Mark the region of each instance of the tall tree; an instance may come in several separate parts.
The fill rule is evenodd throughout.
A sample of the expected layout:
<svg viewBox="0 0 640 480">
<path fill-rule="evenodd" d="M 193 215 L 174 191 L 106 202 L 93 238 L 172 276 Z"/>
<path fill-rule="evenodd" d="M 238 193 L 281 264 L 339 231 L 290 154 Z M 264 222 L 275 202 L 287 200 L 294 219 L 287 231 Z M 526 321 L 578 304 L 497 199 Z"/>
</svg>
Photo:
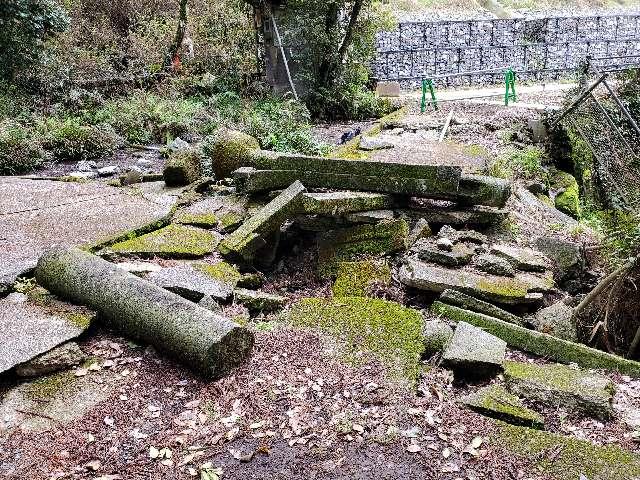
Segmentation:
<svg viewBox="0 0 640 480">
<path fill-rule="evenodd" d="M 182 46 L 186 33 L 188 21 L 188 0 L 180 0 L 178 23 L 174 39 L 168 50 L 165 60 L 165 67 L 171 67 L 178 58 L 178 54 Z"/>
</svg>

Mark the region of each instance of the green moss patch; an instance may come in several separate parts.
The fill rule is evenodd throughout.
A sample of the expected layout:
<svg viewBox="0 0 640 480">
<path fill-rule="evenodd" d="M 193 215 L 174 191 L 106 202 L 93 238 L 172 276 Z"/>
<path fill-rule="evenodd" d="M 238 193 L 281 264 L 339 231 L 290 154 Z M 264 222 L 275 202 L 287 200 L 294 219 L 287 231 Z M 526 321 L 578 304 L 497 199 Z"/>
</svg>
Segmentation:
<svg viewBox="0 0 640 480">
<path fill-rule="evenodd" d="M 543 473 L 556 480 L 577 480 L 581 474 L 592 480 L 630 480 L 637 479 L 640 475 L 640 456 L 613 445 L 602 447 L 594 445 L 590 442 L 567 437 L 547 432 L 509 425 L 500 425 L 497 435 L 491 441 L 497 447 L 504 448 L 533 462 L 536 467 Z"/>
<path fill-rule="evenodd" d="M 526 297 L 528 290 L 528 285 L 514 278 L 502 277 L 497 277 L 492 279 L 484 279 L 479 281 L 477 285 L 478 290 L 491 296 L 495 296 L 501 298 L 512 298 L 516 299 Z"/>
<path fill-rule="evenodd" d="M 218 225 L 219 219 L 215 214 L 209 213 L 204 213 L 198 214 L 185 212 L 178 215 L 175 220 L 175 223 L 197 226 L 207 228 L 212 228 Z"/>
<path fill-rule="evenodd" d="M 553 176 L 551 182 L 552 189 L 560 191 L 555 198 L 555 207 L 559 210 L 575 218 L 581 218 L 581 211 L 579 191 L 579 186 L 575 178 L 567 172 L 557 171 Z"/>
<path fill-rule="evenodd" d="M 208 275 L 216 280 L 236 285 L 242 277 L 242 275 L 236 267 L 226 262 L 220 262 L 215 264 L 199 263 L 193 263 L 193 268 Z"/>
<path fill-rule="evenodd" d="M 195 149 L 189 148 L 176 151 L 172 154 L 167 161 L 163 173 L 163 177 L 165 182 L 168 187 L 176 187 L 190 184 L 196 181 L 202 176 L 203 170 L 203 158 L 201 152 Z"/>
<path fill-rule="evenodd" d="M 327 232 L 321 235 L 318 242 L 318 271 L 321 276 L 326 277 L 337 274 L 338 266 L 341 262 L 347 262 L 355 260 L 360 256 L 375 255 L 382 255 L 405 250 L 407 245 L 408 225 L 405 220 L 395 220 L 372 225 L 361 225 L 345 229 Z"/>
<path fill-rule="evenodd" d="M 40 378 L 28 384 L 26 394 L 29 398 L 38 401 L 47 401 L 51 399 L 67 385 L 75 380 L 75 378 L 71 372 L 65 371 Z"/>
<path fill-rule="evenodd" d="M 483 415 L 507 422 L 508 423 L 540 429 L 544 429 L 544 420 L 541 415 L 525 407 L 517 396 L 510 393 L 501 385 L 497 384 L 482 388 L 476 392 L 462 398 L 460 401 L 469 408 Z"/>
<path fill-rule="evenodd" d="M 391 369 L 394 376 L 403 377 L 415 382 L 420 372 L 420 360 L 424 351 L 422 336 L 423 318 L 418 311 L 404 307 L 398 303 L 381 300 L 358 297 L 346 297 L 333 300 L 314 298 L 303 299 L 292 306 L 288 312 L 288 318 L 295 326 L 316 327 L 334 336 L 346 344 L 346 356 L 349 361 L 356 362 L 360 352 L 367 351 L 372 353 Z"/>
<path fill-rule="evenodd" d="M 334 283 L 333 292 L 334 297 L 362 297 L 367 296 L 367 291 L 368 287 L 375 283 L 389 284 L 391 280 L 391 273 L 389 265 L 385 262 L 365 261 L 357 262 L 342 262 L 338 264 L 338 270 L 336 282 Z"/>
<path fill-rule="evenodd" d="M 196 258 L 212 253 L 219 242 L 219 238 L 214 233 L 207 231 L 187 226 L 172 224 L 157 231 L 115 244 L 110 247 L 111 252 L 123 254 L 132 254 L 144 256 L 157 256 L 169 258 Z"/>
</svg>

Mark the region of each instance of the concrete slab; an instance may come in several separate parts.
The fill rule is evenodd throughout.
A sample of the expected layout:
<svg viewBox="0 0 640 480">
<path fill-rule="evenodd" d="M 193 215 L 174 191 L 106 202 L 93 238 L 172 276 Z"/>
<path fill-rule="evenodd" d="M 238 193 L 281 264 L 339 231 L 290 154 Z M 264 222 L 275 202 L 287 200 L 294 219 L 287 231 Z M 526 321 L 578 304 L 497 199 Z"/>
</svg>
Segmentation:
<svg viewBox="0 0 640 480">
<path fill-rule="evenodd" d="M 23 294 L 13 294 L 0 301 L 0 330 L 3 339 L 0 343 L 0 374 L 15 366 L 28 361 L 82 334 L 89 325 L 90 318 L 74 313 L 69 312 L 53 313 L 47 309 L 32 303 Z"/>
<path fill-rule="evenodd" d="M 177 191 L 145 192 L 141 195 L 135 191 L 110 187 L 100 183 L 81 183 L 2 177 L 0 181 L 0 277 L 0 292 L 7 285 L 11 285 L 17 277 L 34 268 L 40 254 L 53 244 L 74 245 L 90 243 L 150 223 L 167 214 L 175 201 Z M 152 189 L 153 185 L 146 185 L 146 189 Z"/>
</svg>

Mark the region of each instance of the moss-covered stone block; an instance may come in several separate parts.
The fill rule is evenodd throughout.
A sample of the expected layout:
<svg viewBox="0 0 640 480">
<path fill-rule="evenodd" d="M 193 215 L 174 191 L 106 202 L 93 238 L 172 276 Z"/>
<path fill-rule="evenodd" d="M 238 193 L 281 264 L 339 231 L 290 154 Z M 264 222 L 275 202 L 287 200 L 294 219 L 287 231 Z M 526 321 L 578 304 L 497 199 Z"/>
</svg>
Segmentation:
<svg viewBox="0 0 640 480">
<path fill-rule="evenodd" d="M 250 354 L 254 341 L 252 333 L 220 315 L 207 310 L 179 296 L 131 274 L 113 264 L 81 250 L 68 248 L 53 248 L 40 257 L 36 270 L 37 281 L 59 296 L 75 303 L 85 305 L 96 310 L 102 322 L 120 331 L 131 339 L 150 343 L 160 350 L 170 353 L 189 367 L 207 377 L 219 378 L 241 363 Z"/>
<path fill-rule="evenodd" d="M 299 213 L 301 200 L 305 187 L 298 181 L 296 181 L 273 200 L 252 216 L 220 243 L 219 250 L 223 255 L 239 257 L 245 261 L 252 261 L 255 253 L 266 245 L 265 237 L 279 229 L 283 222 Z"/>
<path fill-rule="evenodd" d="M 305 193 L 302 200 L 303 210 L 304 214 L 317 215 L 341 215 L 347 213 L 371 211 L 393 207 L 394 203 L 392 196 L 383 194 L 364 192 L 356 192 L 343 191 L 339 192 L 313 193 Z"/>
<path fill-rule="evenodd" d="M 215 176 L 219 179 L 227 178 L 231 176 L 232 172 L 243 166 L 249 166 L 252 153 L 260 148 L 258 141 L 250 135 L 237 131 L 224 128 L 219 130 L 213 135 L 206 138 L 203 147 L 203 153 L 210 159 Z"/>
<path fill-rule="evenodd" d="M 640 377 L 640 363 L 601 351 L 582 344 L 571 342 L 554 337 L 550 335 L 535 331 L 482 314 L 473 312 L 439 302 L 434 302 L 430 310 L 434 313 L 454 321 L 463 321 L 479 327 L 492 334 L 506 341 L 508 345 L 531 353 L 557 361 L 567 363 L 575 363 L 585 368 L 600 368 Z"/>
<path fill-rule="evenodd" d="M 422 336 L 423 318 L 419 312 L 394 302 L 360 297 L 344 297 L 334 300 L 315 298 L 304 299 L 292 305 L 287 313 L 287 317 L 294 325 L 318 328 L 336 337 L 339 341 L 344 342 L 346 357 L 352 361 L 357 361 L 361 351 L 367 351 L 373 354 L 389 368 L 394 375 L 406 378 L 413 382 L 417 379 L 420 372 L 420 360 L 424 351 Z"/>
<path fill-rule="evenodd" d="M 628 451 L 616 445 L 602 446 L 595 445 L 590 442 L 543 431 L 522 427 L 504 424 L 500 424 L 490 443 L 498 448 L 507 450 L 532 462 L 535 468 L 547 478 L 552 478 L 556 480 L 576 480 L 582 475 L 591 480 L 635 480 L 640 477 L 640 455 Z"/>
<path fill-rule="evenodd" d="M 529 292 L 537 291 L 540 286 L 537 278 L 531 279 L 517 277 L 513 278 L 477 273 L 472 271 L 462 270 L 454 270 L 438 266 L 427 264 L 416 259 L 408 258 L 400 269 L 398 277 L 401 282 L 410 287 L 437 293 L 441 293 L 449 289 L 458 290 L 468 294 L 488 301 L 509 304 L 518 304 L 529 303 L 537 301 L 538 297 Z M 535 279 L 535 283 L 530 282 Z"/>
<path fill-rule="evenodd" d="M 460 181 L 459 188 L 456 194 L 456 200 L 461 203 L 469 205 L 480 205 L 503 208 L 511 194 L 511 185 L 509 181 L 494 177 L 478 175 L 462 175 Z"/>
<path fill-rule="evenodd" d="M 219 236 L 213 232 L 187 226 L 172 224 L 153 232 L 134 238 L 117 243 L 108 248 L 108 252 L 119 254 L 126 254 L 142 256 L 155 256 L 167 258 L 196 258 L 204 256 L 213 252 L 219 242 Z"/>
<path fill-rule="evenodd" d="M 489 376 L 501 370 L 506 351 L 506 344 L 503 340 L 488 333 L 479 328 L 465 322 L 458 322 L 454 335 L 446 347 L 442 356 L 442 365 L 451 368 L 465 376 L 472 377 Z"/>
<path fill-rule="evenodd" d="M 444 303 L 460 307 L 469 310 L 484 314 L 512 323 L 519 325 L 523 325 L 523 319 L 492 304 L 455 290 L 450 289 L 444 291 L 440 296 L 439 300 Z"/>
<path fill-rule="evenodd" d="M 283 309 L 287 302 L 287 298 L 279 295 L 275 295 L 263 292 L 241 288 L 236 288 L 234 291 L 234 298 L 235 302 L 245 306 L 250 312 L 274 312 Z"/>
<path fill-rule="evenodd" d="M 477 412 L 485 416 L 504 421 L 513 425 L 518 425 L 538 429 L 544 429 L 544 420 L 542 416 L 536 412 L 526 407 L 518 397 L 508 392 L 504 386 L 498 384 L 494 384 L 483 388 L 460 399 L 460 403 Z"/>
<path fill-rule="evenodd" d="M 548 406 L 566 408 L 573 412 L 577 412 L 602 419 L 609 419 L 613 414 L 612 403 L 615 387 L 611 380 L 604 376 L 559 364 L 551 364 L 541 365 L 510 361 L 506 361 L 504 367 L 504 372 L 509 390 L 518 395 Z"/>
<path fill-rule="evenodd" d="M 425 349 L 425 355 L 430 356 L 442 351 L 450 341 L 454 334 L 453 329 L 443 321 L 439 320 L 424 321 L 423 334 L 423 338 Z"/>
<path fill-rule="evenodd" d="M 379 262 L 371 260 L 351 262 L 339 262 L 337 270 L 337 277 L 332 289 L 334 297 L 362 297 L 367 296 L 368 288 L 375 283 L 379 283 L 387 285 L 391 282 L 391 271 L 388 263 L 383 261 Z"/>
<path fill-rule="evenodd" d="M 185 148 L 173 152 L 166 162 L 163 172 L 163 177 L 165 182 L 168 187 L 177 187 L 187 185 L 196 181 L 202 176 L 203 170 L 203 157 L 199 150 L 192 148 Z"/>
<path fill-rule="evenodd" d="M 359 256 L 382 255 L 402 251 L 407 248 L 408 225 L 405 220 L 394 220 L 371 224 L 359 225 L 348 228 L 326 232 L 319 235 L 318 240 L 318 273 L 324 277 L 336 275 L 339 263 L 356 260 Z"/>
</svg>

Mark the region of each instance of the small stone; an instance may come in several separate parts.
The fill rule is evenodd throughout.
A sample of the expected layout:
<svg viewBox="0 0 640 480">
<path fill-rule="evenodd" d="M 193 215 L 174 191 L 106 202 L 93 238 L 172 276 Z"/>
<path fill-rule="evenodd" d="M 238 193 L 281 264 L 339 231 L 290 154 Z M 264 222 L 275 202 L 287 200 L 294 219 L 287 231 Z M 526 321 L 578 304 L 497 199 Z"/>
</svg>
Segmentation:
<svg viewBox="0 0 640 480">
<path fill-rule="evenodd" d="M 16 367 L 16 375 L 23 377 L 31 377 L 40 376 L 52 373 L 78 365 L 86 358 L 79 346 L 74 342 L 69 342 L 46 353 L 26 363 L 24 363 Z"/>
<path fill-rule="evenodd" d="M 191 145 L 190 144 L 179 137 L 176 137 L 173 141 L 168 144 L 168 149 L 172 151 L 175 151 L 187 148 Z"/>
<path fill-rule="evenodd" d="M 488 242 L 487 236 L 474 230 L 456 230 L 452 227 L 448 225 L 444 225 L 440 230 L 438 234 L 438 238 L 446 238 L 452 241 L 454 244 L 460 242 L 466 242 L 478 244 L 483 244 Z"/>
<path fill-rule="evenodd" d="M 571 411 L 578 412 L 601 419 L 609 419 L 613 414 L 612 402 L 615 386 L 607 377 L 564 365 L 558 364 L 539 365 L 535 364 L 508 361 L 504 364 L 507 387 L 514 394 L 548 406 L 565 408 Z"/>
<path fill-rule="evenodd" d="M 119 167 L 114 165 L 115 166 L 106 166 L 101 168 L 97 170 L 98 175 L 101 177 L 106 177 L 115 175 L 119 173 L 120 172 L 120 168 Z"/>
<path fill-rule="evenodd" d="M 506 259 L 490 254 L 484 254 L 475 258 L 474 265 L 478 270 L 491 274 L 508 277 L 512 277 L 515 276 L 515 270 L 511 264 Z"/>
<path fill-rule="evenodd" d="M 95 161 L 88 161 L 84 160 L 77 163 L 76 167 L 78 172 L 91 172 L 98 167 Z"/>
<path fill-rule="evenodd" d="M 407 241 L 409 247 L 413 246 L 417 241 L 423 238 L 430 238 L 433 234 L 428 222 L 424 218 L 420 218 L 416 223 L 411 230 L 409 235 Z"/>
<path fill-rule="evenodd" d="M 491 254 L 498 256 L 507 260 L 516 268 L 523 271 L 540 272 L 544 272 L 549 268 L 550 264 L 549 260 L 541 253 L 528 248 L 522 248 L 505 245 L 496 245 L 491 248 Z"/>
<path fill-rule="evenodd" d="M 538 331 L 549 334 L 568 341 L 577 342 L 577 331 L 572 308 L 561 301 L 538 311 L 529 321 Z"/>
<path fill-rule="evenodd" d="M 146 169 L 152 166 L 154 162 L 148 159 L 138 159 L 136 163 L 136 166 L 142 168 L 142 169 Z"/>
<path fill-rule="evenodd" d="M 210 295 L 205 295 L 198 303 L 198 305 L 211 311 L 216 312 L 221 312 L 222 308 L 218 301 Z"/>
<path fill-rule="evenodd" d="M 395 216 L 393 210 L 377 210 L 373 211 L 359 212 L 354 213 L 346 214 L 344 218 L 349 222 L 354 223 L 370 223 L 374 224 L 384 220 L 389 221 L 393 220 Z"/>
<path fill-rule="evenodd" d="M 424 322 L 423 332 L 425 351 L 425 355 L 433 355 L 443 350 L 452 338 L 454 334 L 453 328 L 441 320 L 433 320 Z"/>
<path fill-rule="evenodd" d="M 432 243 L 424 239 L 417 242 L 412 249 L 412 251 L 417 251 L 418 257 L 424 261 L 450 267 L 456 267 L 468 264 L 472 259 L 474 252 L 462 243 L 453 245 L 450 251 L 436 248 Z"/>
<path fill-rule="evenodd" d="M 475 392 L 460 399 L 460 402 L 475 411 L 488 417 L 497 419 L 514 425 L 525 426 L 531 428 L 540 429 L 544 429 L 544 419 L 540 414 L 525 407 L 521 400 L 516 396 L 508 392 L 504 386 L 495 384 L 482 388 Z"/>
<path fill-rule="evenodd" d="M 393 144 L 380 138 L 376 137 L 372 137 L 362 136 L 360 141 L 359 148 L 361 150 L 370 151 L 388 149 L 394 148 Z"/>
<path fill-rule="evenodd" d="M 453 250 L 453 242 L 447 238 L 440 238 L 436 241 L 436 245 L 440 250 L 450 252 Z"/>
<path fill-rule="evenodd" d="M 269 294 L 262 292 L 239 288 L 234 289 L 234 296 L 235 302 L 239 303 L 247 307 L 250 311 L 257 312 L 271 312 L 281 310 L 285 305 L 287 301 L 287 298 L 281 296 Z"/>
<path fill-rule="evenodd" d="M 506 342 L 488 333 L 481 329 L 464 322 L 459 322 L 452 338 L 444 351 L 442 359 L 443 366 L 452 368 L 457 371 L 471 377 L 477 377 L 490 375 L 500 370 L 505 357 L 506 349 Z"/>
</svg>

